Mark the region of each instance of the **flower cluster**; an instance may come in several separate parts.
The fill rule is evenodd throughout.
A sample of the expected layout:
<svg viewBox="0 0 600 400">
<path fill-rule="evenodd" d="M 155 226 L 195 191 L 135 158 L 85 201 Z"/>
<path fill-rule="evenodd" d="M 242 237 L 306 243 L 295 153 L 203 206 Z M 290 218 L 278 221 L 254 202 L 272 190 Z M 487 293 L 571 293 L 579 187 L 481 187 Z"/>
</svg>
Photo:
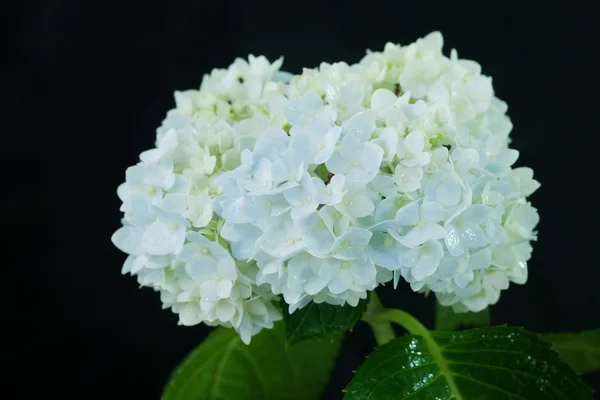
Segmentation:
<svg viewBox="0 0 600 400">
<path fill-rule="evenodd" d="M 279 71 L 281 59 L 271 64 L 263 57 L 236 60 L 227 70 L 215 70 L 204 78 L 199 91 L 175 92 L 176 108 L 170 111 L 157 132 L 156 148 L 140 154 L 140 162 L 126 171 L 126 182 L 119 187 L 124 225 L 112 237 L 116 246 L 129 255 L 122 271 L 137 275 L 139 283 L 159 291 L 164 305 L 179 315 L 180 324 L 219 324 L 235 328 L 246 343 L 262 328 L 269 328 L 282 316 L 275 304 L 282 296 L 291 313 L 311 302 L 354 306 L 381 283 L 406 281 L 412 290 L 435 294 L 440 303 L 461 311 L 478 311 L 497 301 L 510 282 L 525 283 L 538 214 L 525 198 L 539 187 L 530 168 L 512 168 L 519 154 L 509 147 L 511 126 L 506 104 L 494 96 L 491 79 L 483 75 L 477 62 L 459 59 L 454 49 L 448 58 L 442 54 L 442 35 L 435 32 L 407 46 L 388 43 L 382 52 L 370 52 L 356 65 L 324 63 L 295 76 Z"/>
</svg>

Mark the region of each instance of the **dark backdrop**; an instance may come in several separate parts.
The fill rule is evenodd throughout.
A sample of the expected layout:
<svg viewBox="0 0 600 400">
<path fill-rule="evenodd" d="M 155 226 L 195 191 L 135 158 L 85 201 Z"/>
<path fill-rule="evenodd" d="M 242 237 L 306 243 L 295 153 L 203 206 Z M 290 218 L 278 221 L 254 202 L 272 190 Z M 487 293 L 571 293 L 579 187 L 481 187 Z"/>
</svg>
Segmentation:
<svg viewBox="0 0 600 400">
<path fill-rule="evenodd" d="M 234 3 L 222 1 L 23 1 L 11 5 L 3 28 L 8 57 L 2 63 L 3 98 L 9 102 L 5 119 L 4 196 L 9 201 L 4 211 L 9 242 L 4 280 L 9 296 L 10 326 L 19 329 L 15 340 L 4 345 L 18 379 L 11 381 L 25 394 L 40 388 L 45 394 L 86 399 L 157 399 L 170 370 L 207 335 L 207 327 L 179 328 L 171 311 L 162 311 L 158 295 L 149 289 L 138 290 L 136 279 L 119 275 L 125 256 L 112 246 L 109 236 L 120 226 L 116 186 L 123 181 L 125 168 L 137 162 L 137 154 L 153 145 L 156 127 L 173 104 L 172 91 L 199 87 L 202 75 L 214 67 L 227 67 L 235 57 L 264 54 L 272 60 L 284 54 L 284 70 L 299 72 L 302 66 L 314 67 L 321 61 L 359 61 L 367 48 L 381 50 L 387 40 L 407 44 L 435 29 L 443 32 L 446 55 L 453 46 L 461 57 L 479 60 L 485 73 L 492 76 L 497 95 L 509 103 L 509 113 L 514 123 L 514 147 L 522 152 L 518 164 L 532 167 L 543 187 L 530 198 L 542 216 L 527 285 L 511 287 L 492 310 L 493 322 L 520 325 L 535 331 L 573 331 L 600 327 L 598 244 L 598 134 L 598 27 L 600 20 L 585 3 L 559 2 L 528 3 L 478 2 L 463 6 L 450 1 L 295 1 L 263 5 L 253 1 Z M 347 339 L 325 398 L 339 399 L 341 389 L 374 344 L 366 328 L 360 324 Z M 385 304 L 405 308 L 431 326 L 433 303 L 405 290 L 383 292 Z M 598 374 L 585 379 L 599 390 Z"/>
</svg>

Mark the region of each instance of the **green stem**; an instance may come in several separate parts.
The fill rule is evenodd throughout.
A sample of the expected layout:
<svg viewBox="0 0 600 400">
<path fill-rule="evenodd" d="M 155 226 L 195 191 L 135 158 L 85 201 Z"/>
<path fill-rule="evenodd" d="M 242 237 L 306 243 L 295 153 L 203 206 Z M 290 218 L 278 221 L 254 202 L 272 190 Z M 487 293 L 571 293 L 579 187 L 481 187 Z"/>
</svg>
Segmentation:
<svg viewBox="0 0 600 400">
<path fill-rule="evenodd" d="M 387 309 L 379 313 L 378 318 L 384 320 L 393 322 L 398 324 L 405 328 L 408 332 L 415 335 L 426 336 L 429 334 L 429 330 L 423 325 L 419 321 L 409 314 L 401 310 L 397 309 Z"/>
<path fill-rule="evenodd" d="M 370 300 L 365 313 L 363 314 L 362 319 L 364 321 L 371 327 L 377 344 L 380 346 L 394 339 L 396 336 L 392 326 L 389 322 L 380 318 L 379 315 L 385 311 L 376 293 L 373 291 L 370 295 Z"/>
</svg>

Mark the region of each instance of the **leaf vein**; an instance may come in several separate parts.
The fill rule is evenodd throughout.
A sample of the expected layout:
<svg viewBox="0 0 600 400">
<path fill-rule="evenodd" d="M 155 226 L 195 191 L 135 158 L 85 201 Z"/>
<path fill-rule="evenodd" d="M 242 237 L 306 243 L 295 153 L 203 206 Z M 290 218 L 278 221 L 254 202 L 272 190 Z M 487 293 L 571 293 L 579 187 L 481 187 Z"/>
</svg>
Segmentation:
<svg viewBox="0 0 600 400">
<path fill-rule="evenodd" d="M 239 342 L 239 337 L 236 335 L 232 337 L 232 338 L 227 346 L 224 351 L 222 357 L 219 361 L 216 368 L 214 380 L 210 386 L 209 391 L 209 399 L 217 399 L 217 392 L 223 371 L 230 357 L 232 352 L 235 347 Z"/>
<path fill-rule="evenodd" d="M 473 382 L 496 390 L 507 394 L 510 396 L 515 396 L 520 399 L 527 400 L 527 399 L 520 395 L 520 394 L 512 392 L 502 388 L 495 385 L 484 382 L 481 381 L 462 374 L 455 373 L 454 375 Z"/>
<path fill-rule="evenodd" d="M 368 399 L 373 398 L 372 395 L 375 391 L 377 387 L 378 386 L 385 381 L 403 373 L 409 370 L 413 370 L 418 369 L 421 367 L 427 366 L 429 364 L 423 364 L 419 366 L 414 368 L 409 368 L 400 370 L 393 373 L 387 376 L 379 381 L 374 385 L 367 398 Z"/>
<path fill-rule="evenodd" d="M 420 387 L 416 390 L 411 393 L 407 396 L 402 399 L 403 400 L 405 400 L 416 394 L 416 393 L 429 386 L 439 378 L 443 375 L 441 374 L 442 373 L 438 374 L 424 385 Z"/>
<path fill-rule="evenodd" d="M 266 389 L 267 387 L 266 380 L 259 365 L 255 361 L 251 355 L 245 348 L 238 348 L 239 353 L 243 355 L 246 360 L 251 364 L 253 368 L 253 372 L 254 372 L 260 384 L 262 393 L 265 394 L 263 398 L 270 399 L 270 393 Z"/>
<path fill-rule="evenodd" d="M 535 380 L 539 380 L 539 377 L 532 374 L 526 371 L 512 369 L 500 366 L 468 362 L 462 362 L 449 360 L 449 364 L 467 365 L 468 366 L 480 367 L 492 369 L 501 370 L 518 373 L 532 378 Z"/>
</svg>

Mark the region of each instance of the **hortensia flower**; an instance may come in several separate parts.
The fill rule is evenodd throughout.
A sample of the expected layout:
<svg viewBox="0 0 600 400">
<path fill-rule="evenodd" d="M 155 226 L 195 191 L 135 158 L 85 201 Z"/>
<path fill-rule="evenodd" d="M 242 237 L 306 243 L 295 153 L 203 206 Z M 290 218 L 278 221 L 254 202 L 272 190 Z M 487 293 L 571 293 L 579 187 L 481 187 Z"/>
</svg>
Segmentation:
<svg viewBox="0 0 600 400">
<path fill-rule="evenodd" d="M 157 131 L 156 148 L 141 153 L 139 163 L 126 170 L 126 181 L 117 189 L 124 215 L 121 228 L 112 236 L 114 244 L 128 255 L 122 271 L 137 276 L 139 284 L 159 291 L 163 305 L 178 314 L 181 325 L 222 325 L 236 329 L 247 344 L 253 335 L 281 318 L 280 301 L 284 300 L 290 313 L 312 302 L 355 306 L 379 285 L 390 282 L 394 287 L 435 294 L 440 302 L 459 311 L 478 311 L 497 301 L 510 282 L 524 284 L 539 215 L 526 198 L 540 186 L 529 167 L 513 168 L 519 153 L 508 147 L 511 127 L 506 104 L 494 96 L 491 79 L 481 74 L 481 67 L 473 61 L 459 59 L 454 49 L 448 58 L 442 54 L 442 34 L 435 32 L 407 46 L 388 43 L 383 52 L 370 52 L 358 64 L 326 63 L 295 76 L 279 71 L 282 60 L 271 63 L 262 56 L 236 60 L 228 69 L 217 69 L 204 77 L 200 89 L 175 93 L 176 104 Z"/>
</svg>

